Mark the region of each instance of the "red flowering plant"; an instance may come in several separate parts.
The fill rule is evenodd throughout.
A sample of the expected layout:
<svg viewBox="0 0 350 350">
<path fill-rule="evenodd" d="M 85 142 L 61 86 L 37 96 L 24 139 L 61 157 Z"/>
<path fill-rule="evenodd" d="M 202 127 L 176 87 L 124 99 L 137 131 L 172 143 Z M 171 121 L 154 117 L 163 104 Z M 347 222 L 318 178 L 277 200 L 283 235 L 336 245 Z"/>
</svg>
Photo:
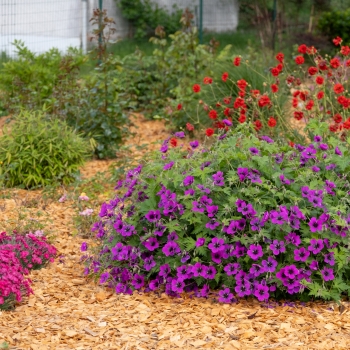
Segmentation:
<svg viewBox="0 0 350 350">
<path fill-rule="evenodd" d="M 297 54 L 292 62 L 288 62 L 283 53 L 278 53 L 275 57 L 275 64 L 264 72 L 258 71 L 254 65 L 238 56 L 233 58 L 230 70 L 226 66 L 220 77 L 204 77 L 201 83 L 196 82 L 193 86 L 193 90 L 199 97 L 203 96 L 203 100 L 199 100 L 197 118 L 198 126 L 207 128 L 209 126 L 214 130 L 227 128 L 224 120 L 228 120 L 234 125 L 243 124 L 249 122 L 253 123 L 255 132 L 279 139 L 300 142 L 306 135 L 310 140 L 314 135 L 312 129 L 307 127 L 311 120 L 328 123 L 327 130 L 323 128 L 323 138 L 335 132 L 344 140 L 350 131 L 350 115 L 348 110 L 350 106 L 350 97 L 348 91 L 348 77 L 350 69 L 350 46 L 342 46 L 342 40 L 338 37 L 333 42 L 340 47 L 339 53 L 334 57 L 323 57 L 314 46 L 299 45 Z M 214 98 L 207 98 L 209 91 Z M 236 78 L 241 72 L 242 78 Z"/>
<path fill-rule="evenodd" d="M 2 244 L 0 246 L 0 309 L 5 309 L 5 310 L 13 308 L 16 302 L 21 302 L 23 294 L 28 296 L 31 293 L 33 293 L 30 287 L 31 281 L 23 276 L 28 273 L 27 269 L 22 266 L 15 253 L 12 245 Z"/>
</svg>

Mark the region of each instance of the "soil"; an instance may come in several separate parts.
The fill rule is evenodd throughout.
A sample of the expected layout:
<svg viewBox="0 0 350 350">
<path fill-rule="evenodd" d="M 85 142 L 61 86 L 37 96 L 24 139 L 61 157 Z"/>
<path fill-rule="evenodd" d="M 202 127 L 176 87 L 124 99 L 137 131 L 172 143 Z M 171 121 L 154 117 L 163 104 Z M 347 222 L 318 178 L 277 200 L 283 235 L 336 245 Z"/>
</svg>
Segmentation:
<svg viewBox="0 0 350 350">
<path fill-rule="evenodd" d="M 31 272 L 32 286 L 35 294 L 26 299 L 12 311 L 0 311 L 0 345 L 4 341 L 10 344 L 9 349 L 57 350 L 134 349 L 226 349 L 350 349 L 350 318 L 349 303 L 344 303 L 339 307 L 333 303 L 311 303 L 304 305 L 299 303 L 271 304 L 267 306 L 253 299 L 243 300 L 235 304 L 225 305 L 214 302 L 213 298 L 204 299 L 190 298 L 186 295 L 181 298 L 173 298 L 153 293 L 148 294 L 118 295 L 83 277 L 83 266 L 79 263 L 81 256 L 80 247 L 83 240 L 93 245 L 93 241 L 71 236 L 74 229 L 72 218 L 74 212 L 69 201 L 62 203 L 54 201 L 45 206 L 44 210 L 53 222 L 49 227 L 55 234 L 54 243 L 58 250 L 58 256 L 54 263 L 41 270 Z M 168 135 L 164 125 L 161 121 L 147 121 L 139 114 L 135 119 L 135 128 L 136 136 L 127 142 L 131 147 L 130 156 L 141 158 L 144 153 L 159 147 L 154 142 L 163 139 Z M 16 219 L 18 203 L 23 198 L 37 200 L 40 204 L 41 191 L 9 190 L 10 198 L 0 199 L 0 231 L 3 224 L 11 219 Z M 82 168 L 82 175 L 87 178 L 107 169 L 114 161 L 91 161 Z M 135 144 L 146 143 L 147 147 L 142 152 L 135 149 Z"/>
</svg>

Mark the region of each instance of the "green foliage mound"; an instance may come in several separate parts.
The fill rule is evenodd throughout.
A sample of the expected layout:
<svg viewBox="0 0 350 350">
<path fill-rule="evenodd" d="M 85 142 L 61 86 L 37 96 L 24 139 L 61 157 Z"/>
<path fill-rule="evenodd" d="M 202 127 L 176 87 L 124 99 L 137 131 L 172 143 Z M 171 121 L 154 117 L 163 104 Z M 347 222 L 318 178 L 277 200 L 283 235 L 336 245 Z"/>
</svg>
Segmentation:
<svg viewBox="0 0 350 350">
<path fill-rule="evenodd" d="M 43 111 L 31 112 L 26 112 L 22 111 L 10 128 L 5 129 L 4 135 L 0 137 L 0 184 L 9 187 L 21 186 L 27 188 L 31 188 L 39 186 L 44 186 L 56 182 L 68 183 L 73 179 L 73 175 L 83 163 L 90 151 L 88 142 L 83 139 L 64 122 L 57 119 L 53 120 L 48 120 Z"/>
</svg>

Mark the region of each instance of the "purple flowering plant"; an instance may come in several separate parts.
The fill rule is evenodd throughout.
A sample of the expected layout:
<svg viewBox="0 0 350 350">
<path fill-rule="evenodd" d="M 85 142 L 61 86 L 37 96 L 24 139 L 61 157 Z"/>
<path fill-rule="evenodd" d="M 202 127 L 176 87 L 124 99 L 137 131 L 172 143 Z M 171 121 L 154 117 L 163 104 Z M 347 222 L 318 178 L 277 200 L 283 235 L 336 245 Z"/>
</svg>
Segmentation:
<svg viewBox="0 0 350 350">
<path fill-rule="evenodd" d="M 124 180 L 120 182 L 114 198 L 102 204 L 98 221 L 91 227 L 99 244 L 85 256 L 85 274 L 100 279 L 100 283 L 115 289 L 117 293 L 131 294 L 135 291 L 162 291 L 171 296 L 178 296 L 185 291 L 199 297 L 207 297 L 210 290 L 218 290 L 218 301 L 228 303 L 242 297 L 253 296 L 262 302 L 272 298 L 289 297 L 304 300 L 315 298 L 338 300 L 349 291 L 350 270 L 349 266 L 350 190 L 350 140 L 346 143 L 334 138 L 324 140 L 320 148 L 321 136 L 307 145 L 281 145 L 266 137 L 257 138 L 247 126 L 238 126 L 235 131 L 225 131 L 226 135 L 210 145 L 202 144 L 189 150 L 171 149 L 127 172 Z"/>
</svg>

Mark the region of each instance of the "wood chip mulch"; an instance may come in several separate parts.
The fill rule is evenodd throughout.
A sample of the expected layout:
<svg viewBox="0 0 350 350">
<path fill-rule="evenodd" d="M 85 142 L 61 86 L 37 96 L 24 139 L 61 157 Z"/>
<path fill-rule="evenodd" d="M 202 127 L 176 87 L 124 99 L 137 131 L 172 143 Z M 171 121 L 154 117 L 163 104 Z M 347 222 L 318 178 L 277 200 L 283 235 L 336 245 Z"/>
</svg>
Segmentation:
<svg viewBox="0 0 350 350">
<path fill-rule="evenodd" d="M 54 263 L 41 270 L 31 272 L 30 277 L 33 281 L 32 287 L 35 294 L 26 299 L 13 311 L 0 311 L 0 345 L 5 341 L 10 344 L 9 349 L 58 350 L 74 349 L 78 350 L 117 349 L 128 350 L 157 349 L 225 349 L 350 349 L 350 318 L 349 303 L 344 303 L 339 307 L 333 303 L 287 304 L 278 304 L 271 303 L 268 307 L 252 299 L 229 305 L 217 304 L 211 299 L 193 299 L 185 295 L 181 298 L 171 298 L 164 295 L 135 293 L 131 296 L 118 295 L 83 278 L 83 266 L 79 263 L 81 255 L 80 246 L 83 241 L 92 242 L 71 235 L 74 229 L 72 219 L 74 213 L 69 202 L 62 203 L 54 202 L 47 205 L 46 210 L 52 220 L 51 228 L 56 235 L 55 244 L 58 250 L 58 257 Z M 12 198 L 0 199 L 0 232 L 4 222 L 16 215 L 16 201 Z M 84 169 L 83 174 L 95 174 L 109 163 L 95 161 L 88 163 Z M 150 141 L 154 135 L 150 123 L 143 126 L 138 132 L 145 132 Z M 39 192 L 29 192 L 22 190 L 10 190 L 18 196 L 37 196 Z M 161 124 L 155 124 L 157 138 L 159 133 L 166 133 Z"/>
</svg>

